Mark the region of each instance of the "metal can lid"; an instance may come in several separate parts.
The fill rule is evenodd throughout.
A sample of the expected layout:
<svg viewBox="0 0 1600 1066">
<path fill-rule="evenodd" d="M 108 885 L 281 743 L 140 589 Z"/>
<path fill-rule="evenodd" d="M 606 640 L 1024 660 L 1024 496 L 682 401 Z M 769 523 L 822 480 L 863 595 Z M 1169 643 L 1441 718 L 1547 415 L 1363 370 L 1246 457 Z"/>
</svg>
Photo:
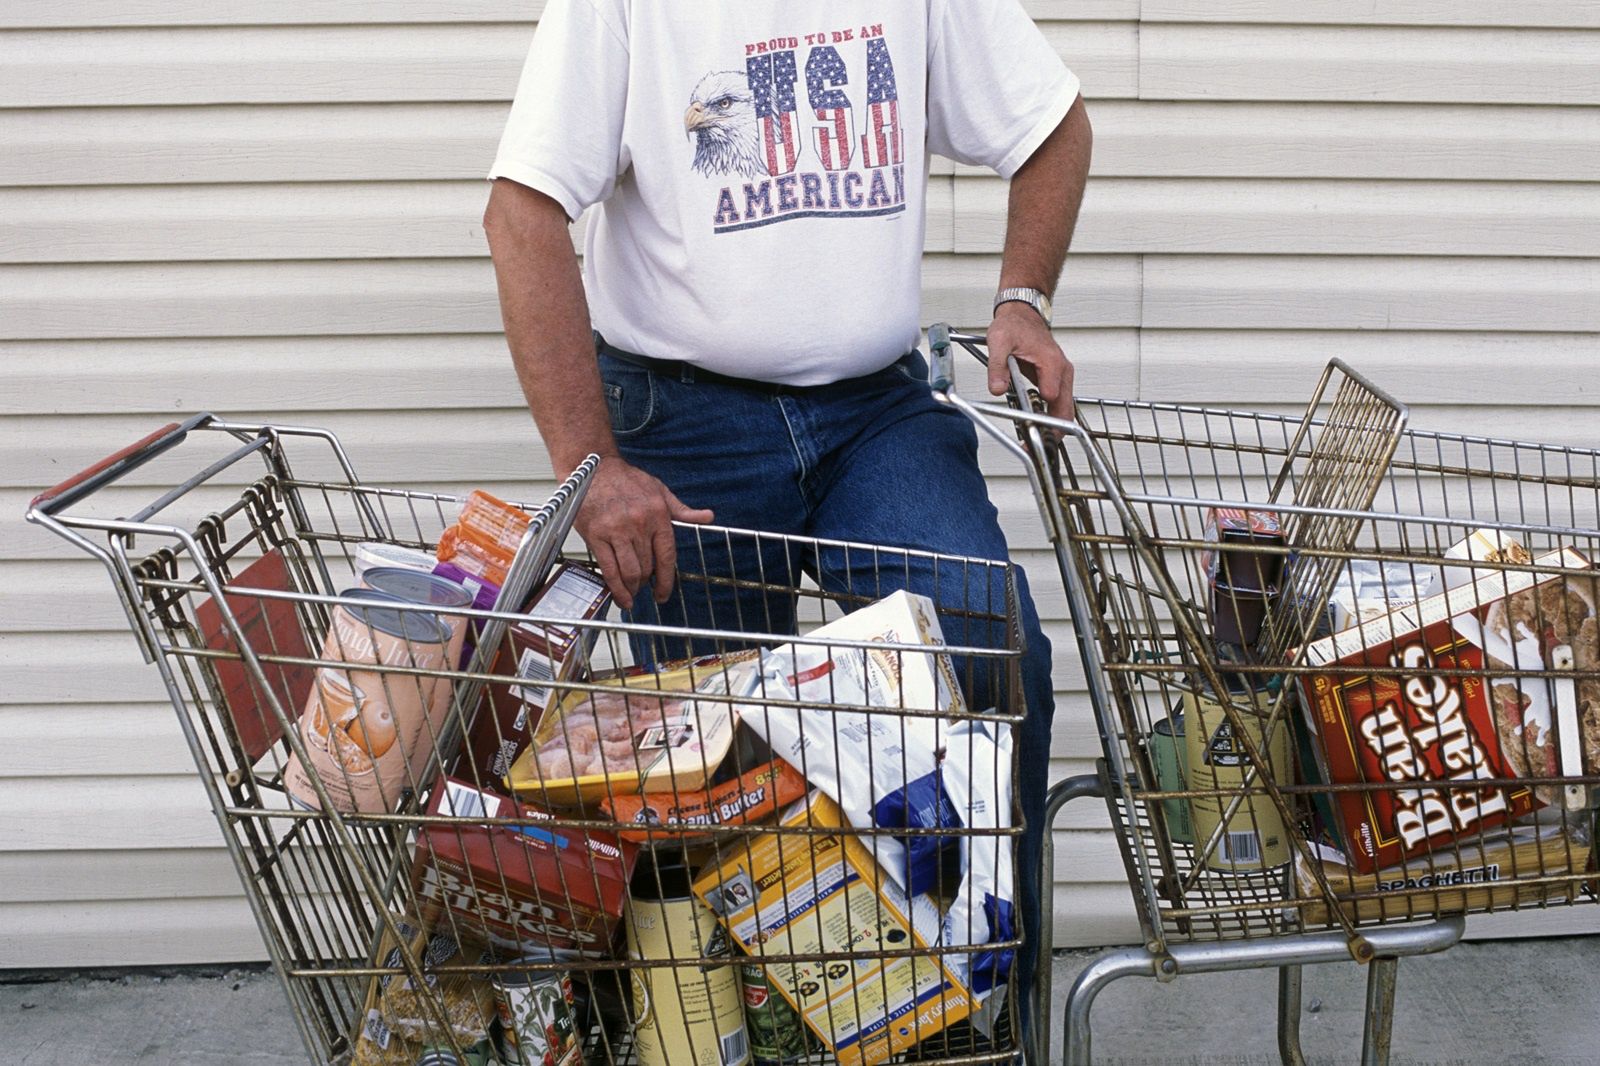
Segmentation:
<svg viewBox="0 0 1600 1066">
<path fill-rule="evenodd" d="M 364 574 L 363 581 L 372 589 L 385 592 L 410 602 L 448 608 L 467 608 L 473 603 L 473 597 L 460 583 L 438 575 L 399 567 L 384 566 L 371 568 Z"/>
<path fill-rule="evenodd" d="M 341 603 L 340 608 L 348 612 L 360 622 L 380 632 L 416 643 L 446 644 L 450 639 L 450 630 L 437 615 L 426 612 L 396 610 L 385 605 L 410 603 L 401 597 L 375 589 L 354 588 L 342 591 L 339 595 L 345 601 L 364 601 L 356 603 Z"/>
</svg>

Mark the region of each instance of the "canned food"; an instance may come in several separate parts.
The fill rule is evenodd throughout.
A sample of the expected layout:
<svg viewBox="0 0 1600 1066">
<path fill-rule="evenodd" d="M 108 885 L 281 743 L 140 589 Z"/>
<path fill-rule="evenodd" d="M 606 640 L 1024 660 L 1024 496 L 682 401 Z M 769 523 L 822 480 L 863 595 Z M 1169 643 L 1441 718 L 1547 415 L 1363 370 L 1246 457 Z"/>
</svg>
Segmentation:
<svg viewBox="0 0 1600 1066">
<path fill-rule="evenodd" d="M 1190 790 L 1216 791 L 1218 795 L 1191 799 L 1193 839 L 1199 847 L 1209 840 L 1253 764 L 1219 702 L 1210 694 L 1187 693 L 1185 699 L 1187 779 Z M 1228 820 L 1217 848 L 1205 862 L 1213 869 L 1241 871 L 1275 868 L 1288 863 L 1290 856 L 1289 832 L 1275 805 L 1264 792 L 1254 792 L 1244 797 Z M 1252 788 L 1261 788 L 1265 779 L 1288 784 L 1293 766 L 1289 723 L 1281 720 L 1269 745 L 1265 733 L 1266 718 L 1273 702 L 1273 692 L 1260 690 L 1229 693 L 1230 702 L 1250 733 L 1250 739 L 1269 763 L 1252 782 Z"/>
<path fill-rule="evenodd" d="M 340 594 L 348 602 L 334 609 L 320 658 L 344 662 L 346 667 L 321 667 L 297 726 L 312 763 L 308 769 L 292 756 L 284 771 L 285 786 L 291 797 L 313 810 L 320 806 L 308 771 L 315 770 L 336 809 L 344 812 L 385 813 L 396 808 L 404 790 L 414 785 L 408 761 L 425 736 L 426 723 L 436 704 L 448 704 L 451 688 L 448 678 L 409 673 L 396 673 L 373 667 L 395 667 L 438 671 L 445 667 L 451 633 L 435 614 L 394 609 L 401 599 L 373 589 L 352 589 Z"/>
<path fill-rule="evenodd" d="M 1184 712 L 1180 709 L 1154 725 L 1150 740 L 1151 756 L 1159 790 L 1166 792 L 1185 790 L 1187 779 L 1187 754 L 1185 747 Z M 1182 799 L 1169 799 L 1161 801 L 1169 839 L 1176 843 L 1192 843 L 1194 838 L 1188 802 Z"/>
<path fill-rule="evenodd" d="M 507 1066 L 578 1066 L 582 1061 L 580 1042 L 574 1026 L 574 1006 L 571 980 L 566 974 L 548 971 L 536 972 L 513 972 L 496 975 L 497 1007 L 500 1023 L 500 1055 Z"/>
<path fill-rule="evenodd" d="M 747 1066 L 751 1059 L 738 976 L 733 965 L 703 966 L 694 964 L 670 967 L 641 967 L 632 974 L 636 1053 L 641 1066 Z M 641 860 L 628 906 L 626 926 L 629 958 L 640 961 L 711 958 L 732 952 L 729 941 L 709 908 L 691 893 L 687 867 Z"/>
<path fill-rule="evenodd" d="M 740 976 L 744 999 L 744 1009 L 753 1066 L 786 1066 L 803 1060 L 807 1054 L 809 1042 L 807 1030 L 792 1006 L 772 986 L 764 966 L 753 962 L 747 962 L 740 967 Z"/>
<path fill-rule="evenodd" d="M 430 1046 L 421 1048 L 414 1062 L 414 1066 L 493 1066 L 497 1063 L 491 1043 L 487 1039 L 464 1049 L 459 1056 L 452 1047 L 444 1046 Z"/>
</svg>

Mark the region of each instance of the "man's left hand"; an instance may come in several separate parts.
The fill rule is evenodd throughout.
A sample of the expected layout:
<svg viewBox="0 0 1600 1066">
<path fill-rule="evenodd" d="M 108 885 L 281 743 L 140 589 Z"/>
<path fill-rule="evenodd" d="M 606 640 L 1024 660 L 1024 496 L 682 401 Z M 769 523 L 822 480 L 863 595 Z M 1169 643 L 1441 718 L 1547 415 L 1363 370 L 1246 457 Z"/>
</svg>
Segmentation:
<svg viewBox="0 0 1600 1066">
<path fill-rule="evenodd" d="M 995 395 L 1004 395 L 1011 384 L 1007 357 L 1014 357 L 1021 363 L 1024 373 L 1038 388 L 1050 415 L 1064 419 L 1072 419 L 1074 369 L 1043 318 L 1026 303 L 1009 302 L 999 305 L 987 334 L 989 390 Z"/>
</svg>

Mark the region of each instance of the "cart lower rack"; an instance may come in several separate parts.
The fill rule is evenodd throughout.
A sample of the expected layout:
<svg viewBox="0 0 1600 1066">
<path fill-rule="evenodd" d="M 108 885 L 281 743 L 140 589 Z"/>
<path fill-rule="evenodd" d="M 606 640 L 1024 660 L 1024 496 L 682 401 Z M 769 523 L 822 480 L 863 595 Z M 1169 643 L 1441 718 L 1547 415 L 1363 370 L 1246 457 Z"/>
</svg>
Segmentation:
<svg viewBox="0 0 1600 1066">
<path fill-rule="evenodd" d="M 1595 818 L 1600 751 L 1600 452 L 1406 429 L 1407 410 L 1339 361 L 1329 365 L 1303 418 L 1155 403 L 1078 400 L 1074 422 L 1049 417 L 1014 364 L 1009 404 L 971 404 L 948 388 L 952 347 L 986 360 L 982 338 L 935 327 L 929 341 L 948 398 L 1026 465 L 1066 585 L 1103 749 L 1099 774 L 1058 784 L 1047 818 L 1073 797 L 1104 796 L 1146 943 L 1089 967 L 1068 997 L 1067 1061 L 1089 1060 L 1089 1004 L 1106 981 L 1140 972 L 1166 980 L 1187 972 L 1281 966 L 1280 1046 L 1285 1062 L 1298 1062 L 1299 964 L 1346 958 L 1372 963 L 1363 1062 L 1387 1061 L 1396 958 L 1450 947 L 1468 914 L 1542 910 L 1596 899 Z"/>
<path fill-rule="evenodd" d="M 39 497 L 29 514 L 104 562 L 145 654 L 159 669 L 311 1062 L 322 1063 L 505 1062 L 734 1066 L 750 1062 L 1012 1062 L 1022 1047 L 1018 961 L 1040 943 L 1015 907 L 1013 728 L 1022 715 L 1017 580 L 1008 563 L 708 527 L 680 528 L 674 589 L 668 602 L 610 618 L 604 586 L 584 559 L 559 554 L 593 463 L 581 467 L 542 508 L 364 485 L 330 433 L 293 427 L 232 424 L 203 415 L 165 429 Z M 139 466 L 181 471 L 156 501 L 129 517 L 95 517 L 95 494 Z M 189 456 L 208 443 L 223 454 L 202 464 Z"/>
</svg>

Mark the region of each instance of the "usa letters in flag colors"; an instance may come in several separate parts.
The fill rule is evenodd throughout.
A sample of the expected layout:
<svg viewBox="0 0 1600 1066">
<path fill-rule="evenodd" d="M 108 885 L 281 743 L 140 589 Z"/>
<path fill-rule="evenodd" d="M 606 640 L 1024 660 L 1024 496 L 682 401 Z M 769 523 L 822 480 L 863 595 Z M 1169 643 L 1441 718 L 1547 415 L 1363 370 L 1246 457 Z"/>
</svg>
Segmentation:
<svg viewBox="0 0 1600 1066">
<path fill-rule="evenodd" d="M 777 39 L 746 45 L 745 69 L 710 72 L 694 87 L 684 125 L 694 148 L 693 169 L 706 176 L 723 180 L 713 207 L 713 226 L 716 233 L 730 233 L 801 218 L 852 218 L 891 215 L 905 211 L 904 137 L 894 63 L 881 24 L 861 28 Z"/>
</svg>

